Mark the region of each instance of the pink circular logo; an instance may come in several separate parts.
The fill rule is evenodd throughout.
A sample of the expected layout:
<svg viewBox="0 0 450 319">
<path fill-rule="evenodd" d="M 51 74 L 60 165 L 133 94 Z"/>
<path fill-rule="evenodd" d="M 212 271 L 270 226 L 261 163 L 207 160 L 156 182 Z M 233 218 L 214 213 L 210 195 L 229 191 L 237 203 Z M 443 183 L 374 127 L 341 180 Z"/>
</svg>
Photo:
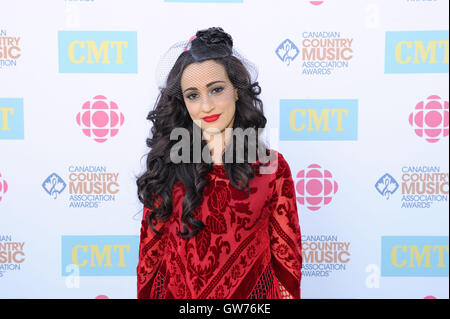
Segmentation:
<svg viewBox="0 0 450 319">
<path fill-rule="evenodd" d="M 105 97 L 101 95 L 97 95 L 91 100 L 84 103 L 81 110 L 76 117 L 77 124 L 81 127 L 83 133 L 87 136 L 92 138 L 97 142 L 102 143 L 118 134 L 119 128 L 123 125 L 124 119 L 123 114 L 119 111 L 118 106 L 115 102 L 109 100 Z"/>
<path fill-rule="evenodd" d="M 317 6 L 323 4 L 324 1 L 309 1 L 310 3 L 311 4 L 315 6 Z"/>
<path fill-rule="evenodd" d="M 437 299 L 437 298 L 431 295 L 424 297 L 424 299 Z"/>
<path fill-rule="evenodd" d="M 96 299 L 109 299 L 109 297 L 105 295 L 99 295 L 94 298 Z"/>
<path fill-rule="evenodd" d="M 1 173 L 0 174 L 0 202 L 2 199 L 2 194 L 5 194 L 6 193 L 8 189 L 8 185 L 6 181 L 6 180 L 3 179 Z"/>
<path fill-rule="evenodd" d="M 420 137 L 431 143 L 437 142 L 441 139 L 449 135 L 449 105 L 448 101 L 443 101 L 438 95 L 430 95 L 426 101 L 420 101 L 416 106 L 414 111 L 409 116 L 409 123 L 414 128 L 414 132 Z"/>
<path fill-rule="evenodd" d="M 308 166 L 306 170 L 301 170 L 296 176 L 299 180 L 296 185 L 296 189 L 299 195 L 297 198 L 298 203 L 302 205 L 306 205 L 307 208 L 313 211 L 319 210 L 322 206 L 327 205 L 331 202 L 333 195 L 338 191 L 338 185 L 336 181 L 335 182 L 330 171 L 322 168 L 319 164 L 313 164 Z"/>
</svg>

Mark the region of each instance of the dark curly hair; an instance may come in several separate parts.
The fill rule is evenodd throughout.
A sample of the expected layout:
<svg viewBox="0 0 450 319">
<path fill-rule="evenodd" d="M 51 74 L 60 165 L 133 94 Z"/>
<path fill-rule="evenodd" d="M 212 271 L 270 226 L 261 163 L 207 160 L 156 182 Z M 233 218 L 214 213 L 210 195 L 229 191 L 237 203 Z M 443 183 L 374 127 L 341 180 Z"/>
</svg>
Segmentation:
<svg viewBox="0 0 450 319">
<path fill-rule="evenodd" d="M 152 136 L 145 141 L 150 149 L 146 161 L 146 171 L 137 178 L 137 191 L 140 202 L 150 209 L 151 213 L 145 216 L 147 222 L 154 232 L 160 234 L 153 226 L 153 220 L 168 220 L 172 214 L 172 188 L 177 181 L 181 181 L 187 188 L 187 192 L 183 200 L 181 220 L 183 232 L 178 231 L 181 238 L 190 238 L 194 236 L 205 226 L 203 222 L 194 218 L 193 213 L 202 201 L 203 188 L 210 182 L 205 177 L 213 168 L 213 163 L 173 163 L 170 158 L 170 150 L 177 141 L 171 140 L 170 135 L 173 129 L 179 127 L 187 129 L 190 135 L 190 150 L 192 155 L 193 127 L 194 123 L 191 118 L 184 102 L 181 90 L 181 77 L 184 70 L 189 64 L 212 59 L 223 65 L 233 86 L 238 89 L 238 98 L 233 129 L 240 128 L 244 130 L 248 128 L 264 129 L 267 121 L 264 115 L 262 102 L 258 97 L 261 91 L 258 82 L 251 83 L 251 78 L 248 70 L 241 60 L 231 54 L 233 42 L 231 37 L 220 28 L 211 28 L 197 32 L 190 49 L 183 52 L 178 58 L 168 75 L 165 87 L 161 89 L 153 110 L 149 111 L 147 118 L 154 124 L 151 130 Z M 222 157 L 225 171 L 232 185 L 238 189 L 242 190 L 249 187 L 249 180 L 255 176 L 254 166 L 246 160 L 242 163 L 225 163 L 225 152 Z M 256 149 L 263 148 L 267 154 L 266 145 L 256 136 Z M 244 138 L 244 156 L 247 160 L 249 142 Z M 201 143 L 201 150 L 207 145 L 202 138 Z M 236 159 L 236 147 L 233 147 L 233 159 Z M 235 143 L 233 137 L 227 148 Z M 188 223 L 192 229 L 191 233 L 187 227 Z M 260 158 L 256 153 L 256 163 Z"/>
</svg>

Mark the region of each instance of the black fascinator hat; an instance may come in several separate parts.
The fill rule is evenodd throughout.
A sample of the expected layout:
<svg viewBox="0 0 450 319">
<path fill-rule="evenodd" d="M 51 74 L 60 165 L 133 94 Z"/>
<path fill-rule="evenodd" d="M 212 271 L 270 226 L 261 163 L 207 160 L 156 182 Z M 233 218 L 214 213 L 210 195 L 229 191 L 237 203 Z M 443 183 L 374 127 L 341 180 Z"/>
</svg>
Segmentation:
<svg viewBox="0 0 450 319">
<path fill-rule="evenodd" d="M 198 31 L 195 36 L 191 43 L 190 51 L 194 59 L 199 62 L 206 59 L 222 58 L 227 56 L 232 55 L 233 43 L 232 37 L 228 34 L 224 32 L 222 28 L 218 27 L 213 27 L 208 29 Z"/>
</svg>

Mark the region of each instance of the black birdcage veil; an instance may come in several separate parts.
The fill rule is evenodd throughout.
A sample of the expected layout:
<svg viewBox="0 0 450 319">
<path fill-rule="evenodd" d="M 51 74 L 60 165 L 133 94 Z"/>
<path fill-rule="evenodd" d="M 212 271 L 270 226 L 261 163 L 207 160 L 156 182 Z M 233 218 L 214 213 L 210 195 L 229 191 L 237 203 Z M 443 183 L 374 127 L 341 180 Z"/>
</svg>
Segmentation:
<svg viewBox="0 0 450 319">
<path fill-rule="evenodd" d="M 230 35 L 224 32 L 222 28 L 210 28 L 208 29 L 199 31 L 188 40 L 179 41 L 172 45 L 161 57 L 156 69 L 156 85 L 160 91 L 166 88 L 168 76 L 177 61 L 184 52 L 190 51 L 184 54 L 190 54 L 192 62 L 201 62 L 206 60 L 223 58 L 229 56 L 233 56 L 240 60 L 248 72 L 250 79 L 250 84 L 256 83 L 258 72 L 257 67 L 247 59 L 233 45 L 233 41 Z"/>
</svg>

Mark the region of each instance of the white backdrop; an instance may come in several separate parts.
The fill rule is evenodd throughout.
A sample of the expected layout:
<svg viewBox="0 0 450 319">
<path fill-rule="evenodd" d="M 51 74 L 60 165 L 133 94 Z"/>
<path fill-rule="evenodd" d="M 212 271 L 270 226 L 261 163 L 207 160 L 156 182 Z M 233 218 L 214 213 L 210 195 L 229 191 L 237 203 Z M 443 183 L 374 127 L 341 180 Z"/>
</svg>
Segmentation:
<svg viewBox="0 0 450 319">
<path fill-rule="evenodd" d="M 145 141 L 150 129 L 146 116 L 156 100 L 155 70 L 159 57 L 175 42 L 189 39 L 197 30 L 219 25 L 233 37 L 236 47 L 258 66 L 270 146 L 280 151 L 288 161 L 297 187 L 299 220 L 303 237 L 304 267 L 301 289 L 303 298 L 448 298 L 449 239 L 448 200 L 448 1 L 367 0 L 315 1 L 290 0 L 192 1 L 129 1 L 107 0 L 77 1 L 0 1 L 0 236 L 0 298 L 136 298 L 137 249 L 142 207 L 137 199 L 135 178 L 143 169 L 147 152 Z M 328 38 L 329 56 L 321 61 L 322 47 L 313 52 L 309 46 Z M 84 188 L 85 179 L 98 178 L 96 189 Z M 422 195 L 423 182 L 411 183 L 416 178 L 427 178 L 428 190 Z M 305 178 L 312 169 L 322 172 L 323 178 Z M 347 49 L 339 57 L 334 56 L 337 49 Z"/>
</svg>

